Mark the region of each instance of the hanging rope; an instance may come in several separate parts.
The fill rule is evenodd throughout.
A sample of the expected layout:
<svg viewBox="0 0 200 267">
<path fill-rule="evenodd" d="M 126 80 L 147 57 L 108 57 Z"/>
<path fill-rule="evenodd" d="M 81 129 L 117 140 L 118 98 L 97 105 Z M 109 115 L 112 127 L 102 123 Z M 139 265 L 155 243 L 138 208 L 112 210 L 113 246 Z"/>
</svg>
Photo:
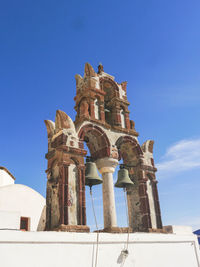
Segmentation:
<svg viewBox="0 0 200 267">
<path fill-rule="evenodd" d="M 94 202 L 92 194 L 92 187 L 90 187 L 90 193 L 92 205 L 93 213 L 95 221 L 97 233 L 97 239 L 96 243 L 97 241 L 96 252 L 95 265 L 93 266 L 97 267 L 98 252 L 99 240 L 99 231 L 98 227 L 97 220 L 94 207 Z"/>
<path fill-rule="evenodd" d="M 129 239 L 130 231 L 129 224 L 128 209 L 127 201 L 126 194 L 127 191 L 126 188 L 123 188 L 124 193 L 124 197 L 126 209 L 126 213 L 127 221 L 128 231 L 127 240 L 126 247 L 127 253 L 128 255 L 128 251 Z"/>
</svg>

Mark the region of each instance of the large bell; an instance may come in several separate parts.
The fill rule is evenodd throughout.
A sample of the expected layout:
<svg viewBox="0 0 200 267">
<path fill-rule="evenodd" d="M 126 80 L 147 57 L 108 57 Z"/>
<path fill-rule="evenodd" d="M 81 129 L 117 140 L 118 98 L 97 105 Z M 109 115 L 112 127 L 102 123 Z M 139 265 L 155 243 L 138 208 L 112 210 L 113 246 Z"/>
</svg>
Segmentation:
<svg viewBox="0 0 200 267">
<path fill-rule="evenodd" d="M 135 185 L 134 184 L 131 180 L 128 173 L 128 170 L 123 167 L 125 166 L 120 166 L 120 170 L 118 172 L 118 178 L 116 184 L 115 182 L 115 187 L 121 188 L 125 188 L 131 185 Z"/>
<path fill-rule="evenodd" d="M 94 185 L 100 184 L 102 183 L 102 179 L 99 176 L 97 172 L 97 168 L 95 163 L 90 161 L 88 160 L 90 159 L 85 160 L 87 161 L 85 167 L 86 165 L 85 174 L 85 185 L 89 186 L 90 188 Z"/>
</svg>

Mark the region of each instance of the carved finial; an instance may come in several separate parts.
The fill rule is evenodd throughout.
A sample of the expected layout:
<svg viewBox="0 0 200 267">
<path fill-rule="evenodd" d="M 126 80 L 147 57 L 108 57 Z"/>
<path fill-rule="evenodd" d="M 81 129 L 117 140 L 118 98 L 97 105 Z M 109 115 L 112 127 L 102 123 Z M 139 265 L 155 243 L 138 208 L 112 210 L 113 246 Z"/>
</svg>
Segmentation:
<svg viewBox="0 0 200 267">
<path fill-rule="evenodd" d="M 94 70 L 92 66 L 88 63 L 86 63 L 85 66 L 85 72 L 84 72 L 86 77 L 87 76 L 93 77 L 97 76 L 97 75 Z"/>
<path fill-rule="evenodd" d="M 48 138 L 53 136 L 53 135 L 55 132 L 55 123 L 53 121 L 49 120 L 46 120 L 44 121 L 47 128 L 47 130 Z"/>
<path fill-rule="evenodd" d="M 98 70 L 98 74 L 101 74 L 99 73 L 104 72 L 102 63 L 99 63 Z"/>
<path fill-rule="evenodd" d="M 60 110 L 57 110 L 56 113 L 55 127 L 57 132 L 62 129 L 70 129 L 75 132 L 75 127 L 73 122 L 71 118 L 64 112 Z"/>
<path fill-rule="evenodd" d="M 81 75 L 77 74 L 75 75 L 76 83 L 76 88 L 77 92 L 80 90 L 84 90 L 85 86 L 83 78 L 82 79 Z"/>
<path fill-rule="evenodd" d="M 148 152 L 153 153 L 153 149 L 154 141 L 152 140 L 147 140 L 146 143 L 145 141 L 141 147 L 143 152 Z"/>
<path fill-rule="evenodd" d="M 122 88 L 126 93 L 127 87 L 127 81 L 125 81 L 121 83 Z"/>
</svg>

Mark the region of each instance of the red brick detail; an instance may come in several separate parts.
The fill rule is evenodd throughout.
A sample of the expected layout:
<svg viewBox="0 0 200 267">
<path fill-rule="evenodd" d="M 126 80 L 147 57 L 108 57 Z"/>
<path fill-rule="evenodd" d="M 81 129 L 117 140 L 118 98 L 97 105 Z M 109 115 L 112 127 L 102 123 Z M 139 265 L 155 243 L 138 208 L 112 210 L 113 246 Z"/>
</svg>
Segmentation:
<svg viewBox="0 0 200 267">
<path fill-rule="evenodd" d="M 68 173 L 65 166 L 63 164 L 60 169 L 59 187 L 59 198 L 60 216 L 60 224 L 65 224 L 65 221 L 68 221 L 68 209 L 66 213 L 66 211 L 65 202 L 67 198 L 68 192 Z M 66 214 L 66 218 L 65 216 Z M 67 167 L 68 169 L 68 166 Z"/>
<path fill-rule="evenodd" d="M 135 129 L 135 124 L 133 120 L 130 120 L 130 129 Z"/>
<path fill-rule="evenodd" d="M 85 170 L 83 167 L 81 171 L 82 175 L 81 174 L 82 182 L 82 224 L 85 225 L 86 225 L 86 207 L 85 192 Z"/>
<path fill-rule="evenodd" d="M 148 196 L 146 190 L 147 192 L 146 182 L 140 182 L 139 184 L 139 188 L 140 204 L 140 211 L 141 211 L 143 227 L 146 229 L 150 228 L 152 227 L 150 215 L 150 210 Z"/>
<path fill-rule="evenodd" d="M 104 106 L 100 105 L 100 118 L 102 122 L 105 122 L 105 115 Z"/>
<path fill-rule="evenodd" d="M 81 225 L 83 224 L 82 209 L 83 204 L 82 203 L 82 185 L 83 187 L 82 182 L 82 173 L 80 168 L 78 168 L 78 178 L 79 194 L 79 199 L 78 197 L 79 201 L 79 220 L 78 224 Z"/>
<path fill-rule="evenodd" d="M 84 145 L 83 142 L 79 142 L 78 144 L 79 148 L 84 149 Z"/>
<path fill-rule="evenodd" d="M 121 83 L 122 89 L 123 90 L 126 92 L 127 90 L 127 81 Z"/>
<path fill-rule="evenodd" d="M 55 138 L 51 144 L 51 147 L 54 148 L 55 148 L 61 145 L 66 145 L 67 140 L 67 136 L 63 134 L 61 134 Z"/>
<path fill-rule="evenodd" d="M 91 155 L 94 160 L 106 157 L 109 157 L 110 155 L 110 148 L 105 147 L 103 148 L 102 149 L 95 152 L 91 153 Z"/>
<path fill-rule="evenodd" d="M 119 111 L 115 112 L 117 113 L 113 113 L 114 117 L 114 123 L 116 126 L 120 126 L 121 128 L 121 117 Z"/>
<path fill-rule="evenodd" d="M 125 119 L 126 127 L 129 131 L 130 127 L 130 123 L 129 114 L 127 113 L 125 113 Z"/>
<path fill-rule="evenodd" d="M 95 119 L 94 105 L 94 101 L 93 101 L 91 102 L 90 103 L 90 114 L 91 118 Z"/>
<path fill-rule="evenodd" d="M 85 99 L 81 100 L 81 101 L 79 105 L 79 117 L 85 117 L 89 118 L 89 105 L 86 99 Z"/>
</svg>

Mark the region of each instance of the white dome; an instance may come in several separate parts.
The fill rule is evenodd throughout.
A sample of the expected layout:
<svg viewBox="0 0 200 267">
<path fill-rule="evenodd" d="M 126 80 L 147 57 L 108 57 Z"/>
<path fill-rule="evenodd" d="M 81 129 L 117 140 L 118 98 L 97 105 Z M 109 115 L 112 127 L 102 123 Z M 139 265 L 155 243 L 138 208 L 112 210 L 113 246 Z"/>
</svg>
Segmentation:
<svg viewBox="0 0 200 267">
<path fill-rule="evenodd" d="M 15 222 L 16 220 L 16 215 L 18 218 L 18 230 L 20 226 L 20 217 L 26 217 L 30 218 L 30 230 L 33 231 L 39 230 L 43 230 L 45 222 L 45 206 L 46 202 L 44 197 L 37 192 L 31 188 L 27 186 L 19 184 L 14 184 L 0 187 L 0 221 L 4 221 L 5 225 L 5 217 L 9 214 L 15 214 Z M 4 220 L 2 220 L 2 216 L 4 216 Z M 1 222 L 0 227 L 2 228 Z"/>
</svg>

